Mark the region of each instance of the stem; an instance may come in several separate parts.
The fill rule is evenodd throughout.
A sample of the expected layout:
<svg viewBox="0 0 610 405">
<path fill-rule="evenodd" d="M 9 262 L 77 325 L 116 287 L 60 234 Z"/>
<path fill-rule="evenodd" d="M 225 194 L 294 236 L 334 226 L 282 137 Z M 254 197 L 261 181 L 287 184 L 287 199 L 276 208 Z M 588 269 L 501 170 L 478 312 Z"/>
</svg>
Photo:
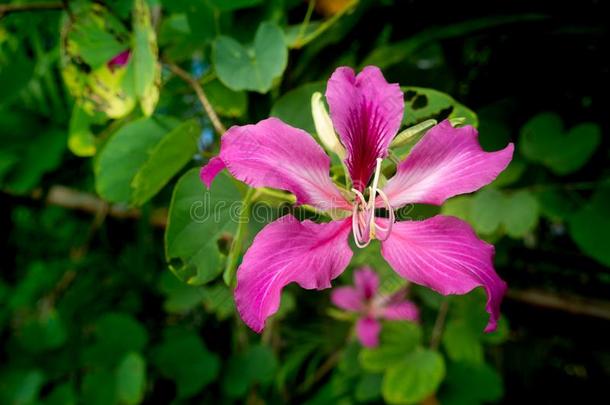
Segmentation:
<svg viewBox="0 0 610 405">
<path fill-rule="evenodd" d="M 430 348 L 434 350 L 438 349 L 440 342 L 449 306 L 449 302 L 446 298 L 442 303 L 439 310 L 432 332 L 430 342 Z"/>
<path fill-rule="evenodd" d="M 205 110 L 216 132 L 221 136 L 226 132 L 226 129 L 220 120 L 213 108 L 203 89 L 197 80 L 195 79 L 188 73 L 178 66 L 172 63 L 168 63 L 167 65 L 171 71 L 192 87 Z"/>
<path fill-rule="evenodd" d="M 60 10 L 64 8 L 64 2 L 56 2 L 52 3 L 48 2 L 41 2 L 39 3 L 13 4 L 6 4 L 0 5 L 0 17 L 10 13 L 17 12 L 35 11 L 48 10 Z"/>
<path fill-rule="evenodd" d="M 297 392 L 303 392 L 309 387 L 314 385 L 324 377 L 327 373 L 333 369 L 335 365 L 339 362 L 341 354 L 340 349 L 328 357 L 324 363 L 318 368 L 311 379 L 304 382 L 297 388 Z"/>
<path fill-rule="evenodd" d="M 328 29 L 340 18 L 354 7 L 358 2 L 358 0 L 354 0 L 344 7 L 341 11 L 334 15 L 329 19 L 323 22 L 315 31 L 310 34 L 305 36 L 302 41 L 295 43 L 294 48 L 298 49 L 303 47 L 323 33 Z"/>
<path fill-rule="evenodd" d="M 238 227 L 227 258 L 227 264 L 223 276 L 225 283 L 229 286 L 234 286 L 235 275 L 238 259 L 243 247 L 243 243 L 245 236 L 247 233 L 247 228 L 250 217 L 250 209 L 256 189 L 252 188 L 249 188 L 242 202 L 242 207 L 240 211 Z"/>
<path fill-rule="evenodd" d="M 312 15 L 316 0 L 309 0 L 308 4 L 308 8 L 306 12 L 306 14 L 303 21 L 301 25 L 297 36 L 294 43 L 295 48 L 297 48 L 301 47 L 300 40 L 303 36 L 309 24 Z"/>
</svg>

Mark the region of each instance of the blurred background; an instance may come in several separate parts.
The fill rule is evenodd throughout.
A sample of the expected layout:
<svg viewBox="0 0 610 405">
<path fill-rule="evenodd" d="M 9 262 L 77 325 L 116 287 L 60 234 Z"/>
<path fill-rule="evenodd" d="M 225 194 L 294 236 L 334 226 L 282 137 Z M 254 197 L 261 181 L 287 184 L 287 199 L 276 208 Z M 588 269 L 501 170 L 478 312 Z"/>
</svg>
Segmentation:
<svg viewBox="0 0 610 405">
<path fill-rule="evenodd" d="M 0 342 L 0 404 L 273 403 L 450 403 L 598 403 L 604 395 L 610 372 L 610 146 L 608 135 L 609 45 L 606 4 L 599 1 L 500 1 L 495 3 L 375 0 L 190 0 L 34 1 L 0 1 Z M 424 218 L 440 212 L 469 220 L 481 238 L 496 244 L 496 270 L 509 285 L 498 332 L 482 335 L 484 298 L 478 291 L 448 300 L 417 286 L 409 286 L 409 295 L 422 309 L 422 324 L 396 330 L 391 324 L 378 349 L 362 349 L 352 336 L 353 319 L 331 306 L 328 293 L 286 288 L 280 311 L 262 336 L 252 333 L 236 315 L 230 287 L 231 273 L 223 270 L 236 264 L 262 224 L 245 227 L 235 248 L 236 226 L 190 228 L 173 197 L 204 193 L 195 173 L 218 149 L 218 127 L 202 106 L 197 90 L 203 90 L 223 126 L 251 123 L 272 115 L 314 133 L 309 101 L 338 65 L 359 68 L 371 64 L 381 67 L 387 80 L 406 86 L 406 126 L 431 118 L 462 117 L 478 127 L 483 148 L 495 151 L 514 141 L 517 153 L 507 171 L 487 188 L 448 201 L 443 208 L 418 206 L 411 215 Z M 375 248 L 360 251 L 337 284 L 351 284 L 353 269 L 368 263 L 391 281 L 393 276 Z M 397 358 L 408 358 L 411 343 L 436 355 L 434 362 L 394 364 Z M 244 187 L 221 181 L 225 199 L 242 200 Z M 259 203 L 274 216 L 280 215 L 272 200 Z M 390 291 L 399 281 L 385 283 Z"/>
</svg>

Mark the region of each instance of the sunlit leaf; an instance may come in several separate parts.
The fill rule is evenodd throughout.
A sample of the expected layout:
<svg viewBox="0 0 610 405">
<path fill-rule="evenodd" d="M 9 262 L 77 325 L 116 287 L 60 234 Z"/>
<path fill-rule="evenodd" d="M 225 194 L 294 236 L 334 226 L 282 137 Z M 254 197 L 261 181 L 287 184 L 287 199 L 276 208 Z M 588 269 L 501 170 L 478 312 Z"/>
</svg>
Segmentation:
<svg viewBox="0 0 610 405">
<path fill-rule="evenodd" d="M 470 109 L 457 101 L 450 96 L 437 90 L 419 87 L 402 87 L 405 94 L 405 111 L 402 125 L 411 126 L 427 119 L 465 118 L 464 124 L 478 126 L 478 119 L 476 114 Z"/>
<path fill-rule="evenodd" d="M 385 400 L 391 404 L 415 404 L 425 399 L 436 391 L 445 375 L 445 366 L 443 358 L 438 352 L 425 349 L 421 349 L 412 353 L 400 360 L 400 362 L 388 368 L 383 378 L 382 387 L 382 393 Z"/>
<path fill-rule="evenodd" d="M 124 404 L 131 405 L 142 403 L 146 381 L 146 361 L 139 353 L 132 352 L 127 354 L 119 364 L 116 370 L 116 384 L 117 396 L 120 402 Z"/>
<path fill-rule="evenodd" d="M 287 50 L 282 30 L 272 23 L 264 22 L 258 28 L 251 48 L 247 48 L 232 38 L 225 36 L 221 36 L 215 41 L 213 49 L 213 60 L 219 79 L 228 87 L 236 91 L 247 90 L 265 93 L 271 89 L 274 81 L 282 75 L 287 63 Z"/>
</svg>

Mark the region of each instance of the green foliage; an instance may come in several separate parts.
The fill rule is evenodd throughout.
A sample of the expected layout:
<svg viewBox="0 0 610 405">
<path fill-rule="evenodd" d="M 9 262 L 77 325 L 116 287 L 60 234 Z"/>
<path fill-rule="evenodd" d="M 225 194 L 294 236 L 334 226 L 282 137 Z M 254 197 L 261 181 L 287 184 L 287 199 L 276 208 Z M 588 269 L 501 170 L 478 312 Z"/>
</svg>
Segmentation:
<svg viewBox="0 0 610 405">
<path fill-rule="evenodd" d="M 168 223 L 165 235 L 166 259 L 172 271 L 182 280 L 193 285 L 204 284 L 216 278 L 221 272 L 222 255 L 219 249 L 219 238 L 231 238 L 237 227 L 235 213 L 239 206 L 241 195 L 229 177 L 221 174 L 214 182 L 210 190 L 206 190 L 202 185 L 197 168 L 184 174 L 179 180 L 174 190 L 169 211 Z"/>
<path fill-rule="evenodd" d="M 425 349 L 421 349 L 413 352 L 406 357 L 398 364 L 389 368 L 384 376 L 382 387 L 382 393 L 387 402 L 393 404 L 411 404 L 418 403 L 430 396 L 437 389 L 444 377 L 445 373 L 445 366 L 443 358 L 438 352 Z"/>
<path fill-rule="evenodd" d="M 554 113 L 547 112 L 534 116 L 522 127 L 520 135 L 520 147 L 524 156 L 533 162 L 541 163 L 558 175 L 565 175 L 578 170 L 586 163 L 595 151 L 601 140 L 601 130 L 597 124 L 589 122 L 577 125 L 565 132 L 560 116 Z"/>
<path fill-rule="evenodd" d="M 431 118 L 441 119 L 450 118 L 465 118 L 464 124 L 478 126 L 478 119 L 475 113 L 467 107 L 459 103 L 450 96 L 437 90 L 418 87 L 403 87 L 406 102 L 403 124 L 407 126 L 411 126 Z"/>
<path fill-rule="evenodd" d="M 163 375 L 175 381 L 177 385 L 179 398 L 187 398 L 193 396 L 216 378 L 219 371 L 219 360 L 216 354 L 209 352 L 198 336 L 192 332 L 169 329 L 164 332 L 164 341 L 153 350 L 153 361 Z"/>
<path fill-rule="evenodd" d="M 282 30 L 273 23 L 263 22 L 258 28 L 251 48 L 247 48 L 234 39 L 222 35 L 214 42 L 213 57 L 214 65 L 219 78 L 226 86 L 235 91 L 244 90 L 256 91 L 262 93 L 268 92 L 274 83 L 281 75 L 286 67 L 287 61 L 287 51 Z"/>
<path fill-rule="evenodd" d="M 606 266 L 610 266 L 610 240 L 607 236 L 608 225 L 610 225 L 610 218 L 608 215 L 610 204 L 610 190 L 606 188 L 600 188 L 592 197 L 590 202 L 572 215 L 569 221 L 571 236 L 579 247 L 588 255 L 594 258 Z"/>
</svg>

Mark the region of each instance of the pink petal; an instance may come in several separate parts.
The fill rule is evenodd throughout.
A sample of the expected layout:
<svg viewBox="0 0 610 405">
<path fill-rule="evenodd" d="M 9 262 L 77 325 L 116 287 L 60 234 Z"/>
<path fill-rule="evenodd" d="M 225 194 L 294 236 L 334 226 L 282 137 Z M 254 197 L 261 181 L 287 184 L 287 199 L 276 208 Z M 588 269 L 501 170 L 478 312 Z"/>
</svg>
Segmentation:
<svg viewBox="0 0 610 405">
<path fill-rule="evenodd" d="M 257 333 L 264 328 L 265 320 L 278 310 L 281 291 L 288 283 L 295 282 L 305 289 L 322 289 L 331 287 L 330 281 L 340 275 L 351 260 L 352 254 L 347 238 L 350 231 L 351 219 L 318 224 L 308 220 L 301 222 L 291 215 L 287 215 L 267 225 L 255 238 L 252 245 L 246 253 L 237 272 L 237 286 L 235 290 L 235 299 L 238 312 L 245 323 Z"/>
<path fill-rule="evenodd" d="M 219 172 L 225 168 L 225 165 L 222 159 L 218 155 L 209 160 L 206 166 L 203 166 L 200 171 L 200 177 L 203 183 L 209 188 L 210 188 L 212 182 Z"/>
<path fill-rule="evenodd" d="M 481 285 L 486 290 L 488 297 L 486 308 L 491 317 L 484 331 L 494 331 L 500 312 L 500 304 L 506 289 L 506 283 L 499 278 L 493 267 L 494 246 L 478 239 L 470 226 L 465 222 L 457 218 L 439 215 L 423 221 L 406 221 L 395 223 L 388 239 L 382 243 L 382 254 L 395 271 L 408 280 L 430 288 L 444 295 L 455 294 L 464 294 Z"/>
<path fill-rule="evenodd" d="M 380 323 L 376 320 L 372 318 L 366 317 L 358 320 L 356 326 L 356 333 L 361 344 L 366 347 L 374 347 L 378 346 L 379 342 L 379 335 L 381 328 Z"/>
<path fill-rule="evenodd" d="M 376 295 L 379 287 L 379 279 L 377 273 L 367 266 L 355 271 L 354 276 L 354 280 L 356 288 L 365 300 L 369 300 Z"/>
<path fill-rule="evenodd" d="M 395 209 L 409 203 L 423 203 L 441 205 L 447 198 L 460 194 L 472 192 L 493 181 L 507 166 L 511 160 L 514 147 L 512 143 L 502 150 L 494 152 L 485 152 L 480 146 L 477 139 L 478 134 L 475 128 L 471 126 L 456 128 L 452 127 L 449 121 L 445 120 L 427 132 L 419 143 L 415 145 L 407 158 L 399 164 L 396 175 L 390 179 L 383 189 Z"/>
<path fill-rule="evenodd" d="M 403 94 L 398 84 L 388 84 L 378 67 L 368 66 L 363 69 L 361 73 L 356 76 L 351 68 L 343 67 L 336 69 L 328 82 L 326 96 L 328 102 L 333 123 L 347 152 L 346 163 L 355 187 L 361 190 L 365 188 L 374 170 L 377 158 L 386 156 L 388 146 L 400 127 L 404 109 L 404 103 Z"/>
<path fill-rule="evenodd" d="M 364 304 L 362 296 L 360 292 L 355 288 L 347 286 L 342 287 L 334 288 L 331 294 L 331 302 L 336 306 L 340 308 L 348 311 L 357 312 L 362 309 Z"/>
<path fill-rule="evenodd" d="M 402 320 L 415 321 L 419 319 L 419 310 L 417 306 L 412 302 L 407 300 L 396 302 L 391 302 L 382 308 L 380 316 L 385 319 L 390 320 Z"/>
<path fill-rule="evenodd" d="M 297 198 L 297 204 L 310 204 L 323 210 L 337 208 L 352 209 L 329 177 L 330 159 L 310 135 L 299 129 L 290 126 L 275 118 L 270 118 L 253 125 L 233 126 L 222 136 L 220 155 L 201 169 L 201 178 L 208 186 L 221 169 L 219 158 L 233 176 L 253 187 L 271 187 L 291 191 Z"/>
</svg>

